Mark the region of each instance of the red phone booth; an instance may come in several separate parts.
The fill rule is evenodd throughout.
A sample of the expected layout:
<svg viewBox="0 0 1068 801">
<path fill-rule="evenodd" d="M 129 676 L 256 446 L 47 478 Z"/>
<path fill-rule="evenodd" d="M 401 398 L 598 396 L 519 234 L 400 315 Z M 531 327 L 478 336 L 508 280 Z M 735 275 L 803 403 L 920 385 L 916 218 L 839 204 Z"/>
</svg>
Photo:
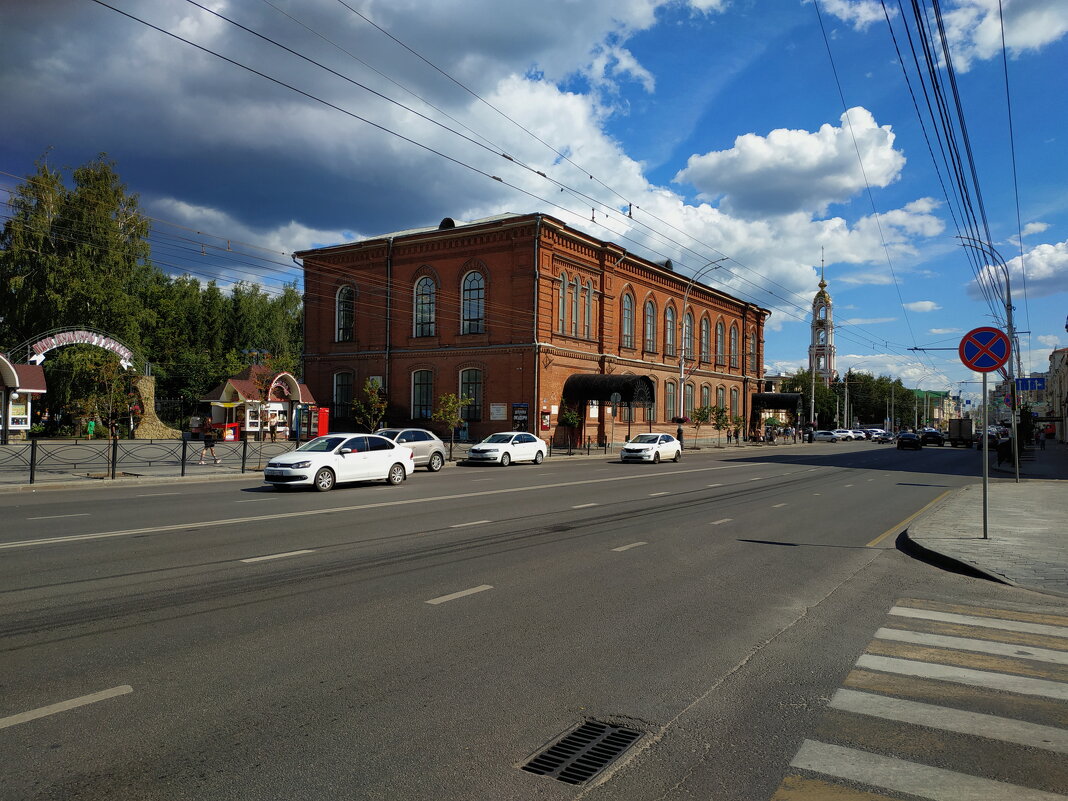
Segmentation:
<svg viewBox="0 0 1068 801">
<path fill-rule="evenodd" d="M 316 410 L 316 428 L 315 430 L 316 436 L 321 436 L 329 433 L 329 407 L 318 407 Z"/>
</svg>

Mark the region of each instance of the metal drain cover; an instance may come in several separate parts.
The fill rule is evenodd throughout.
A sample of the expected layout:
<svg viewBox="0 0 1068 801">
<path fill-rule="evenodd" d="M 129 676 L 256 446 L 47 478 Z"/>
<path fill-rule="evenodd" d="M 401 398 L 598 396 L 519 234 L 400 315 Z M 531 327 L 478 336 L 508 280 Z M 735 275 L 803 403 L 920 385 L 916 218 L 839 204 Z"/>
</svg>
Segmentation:
<svg viewBox="0 0 1068 801">
<path fill-rule="evenodd" d="M 522 770 L 556 779 L 569 784 L 581 784 L 591 779 L 616 760 L 642 736 L 642 732 L 635 730 L 594 721 L 587 721 L 544 751 L 522 766 Z"/>
</svg>

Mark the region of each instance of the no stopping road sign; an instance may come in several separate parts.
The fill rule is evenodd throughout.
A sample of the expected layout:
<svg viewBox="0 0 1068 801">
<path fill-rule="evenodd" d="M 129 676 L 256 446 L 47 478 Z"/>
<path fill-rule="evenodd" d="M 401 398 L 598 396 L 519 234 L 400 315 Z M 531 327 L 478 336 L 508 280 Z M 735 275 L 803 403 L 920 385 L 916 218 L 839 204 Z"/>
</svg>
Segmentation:
<svg viewBox="0 0 1068 801">
<path fill-rule="evenodd" d="M 990 327 L 981 327 L 968 332 L 963 338 L 959 346 L 959 353 L 962 363 L 967 367 L 978 372 L 991 372 L 1003 366 L 1010 359 L 1011 347 L 1008 336 L 1001 330 Z"/>
</svg>

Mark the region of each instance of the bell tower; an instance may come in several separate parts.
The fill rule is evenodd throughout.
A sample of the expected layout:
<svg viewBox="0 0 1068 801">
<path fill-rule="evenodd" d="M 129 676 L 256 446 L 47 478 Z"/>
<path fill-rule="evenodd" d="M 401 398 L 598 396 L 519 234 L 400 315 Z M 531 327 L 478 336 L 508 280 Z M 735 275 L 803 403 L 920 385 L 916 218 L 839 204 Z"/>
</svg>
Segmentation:
<svg viewBox="0 0 1068 801">
<path fill-rule="evenodd" d="M 809 351 L 809 371 L 826 386 L 831 385 L 835 372 L 835 357 L 833 311 L 832 299 L 826 290 L 827 284 L 825 279 L 823 266 L 821 264 L 821 279 L 819 283 L 819 290 L 814 297 L 812 307 L 811 336 Z"/>
</svg>

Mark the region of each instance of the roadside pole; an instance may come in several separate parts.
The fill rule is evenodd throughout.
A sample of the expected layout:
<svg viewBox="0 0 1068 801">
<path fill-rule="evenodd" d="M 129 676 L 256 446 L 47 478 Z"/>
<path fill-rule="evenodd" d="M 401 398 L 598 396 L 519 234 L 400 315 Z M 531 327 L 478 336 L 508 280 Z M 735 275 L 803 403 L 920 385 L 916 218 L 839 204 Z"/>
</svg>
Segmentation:
<svg viewBox="0 0 1068 801">
<path fill-rule="evenodd" d="M 983 524 L 983 539 L 988 539 L 989 489 L 989 449 L 988 420 L 989 408 L 987 391 L 988 383 L 988 373 L 983 371 L 982 376 L 983 410 L 983 426 L 982 430 L 983 446 L 983 510 L 982 514 Z"/>
</svg>

